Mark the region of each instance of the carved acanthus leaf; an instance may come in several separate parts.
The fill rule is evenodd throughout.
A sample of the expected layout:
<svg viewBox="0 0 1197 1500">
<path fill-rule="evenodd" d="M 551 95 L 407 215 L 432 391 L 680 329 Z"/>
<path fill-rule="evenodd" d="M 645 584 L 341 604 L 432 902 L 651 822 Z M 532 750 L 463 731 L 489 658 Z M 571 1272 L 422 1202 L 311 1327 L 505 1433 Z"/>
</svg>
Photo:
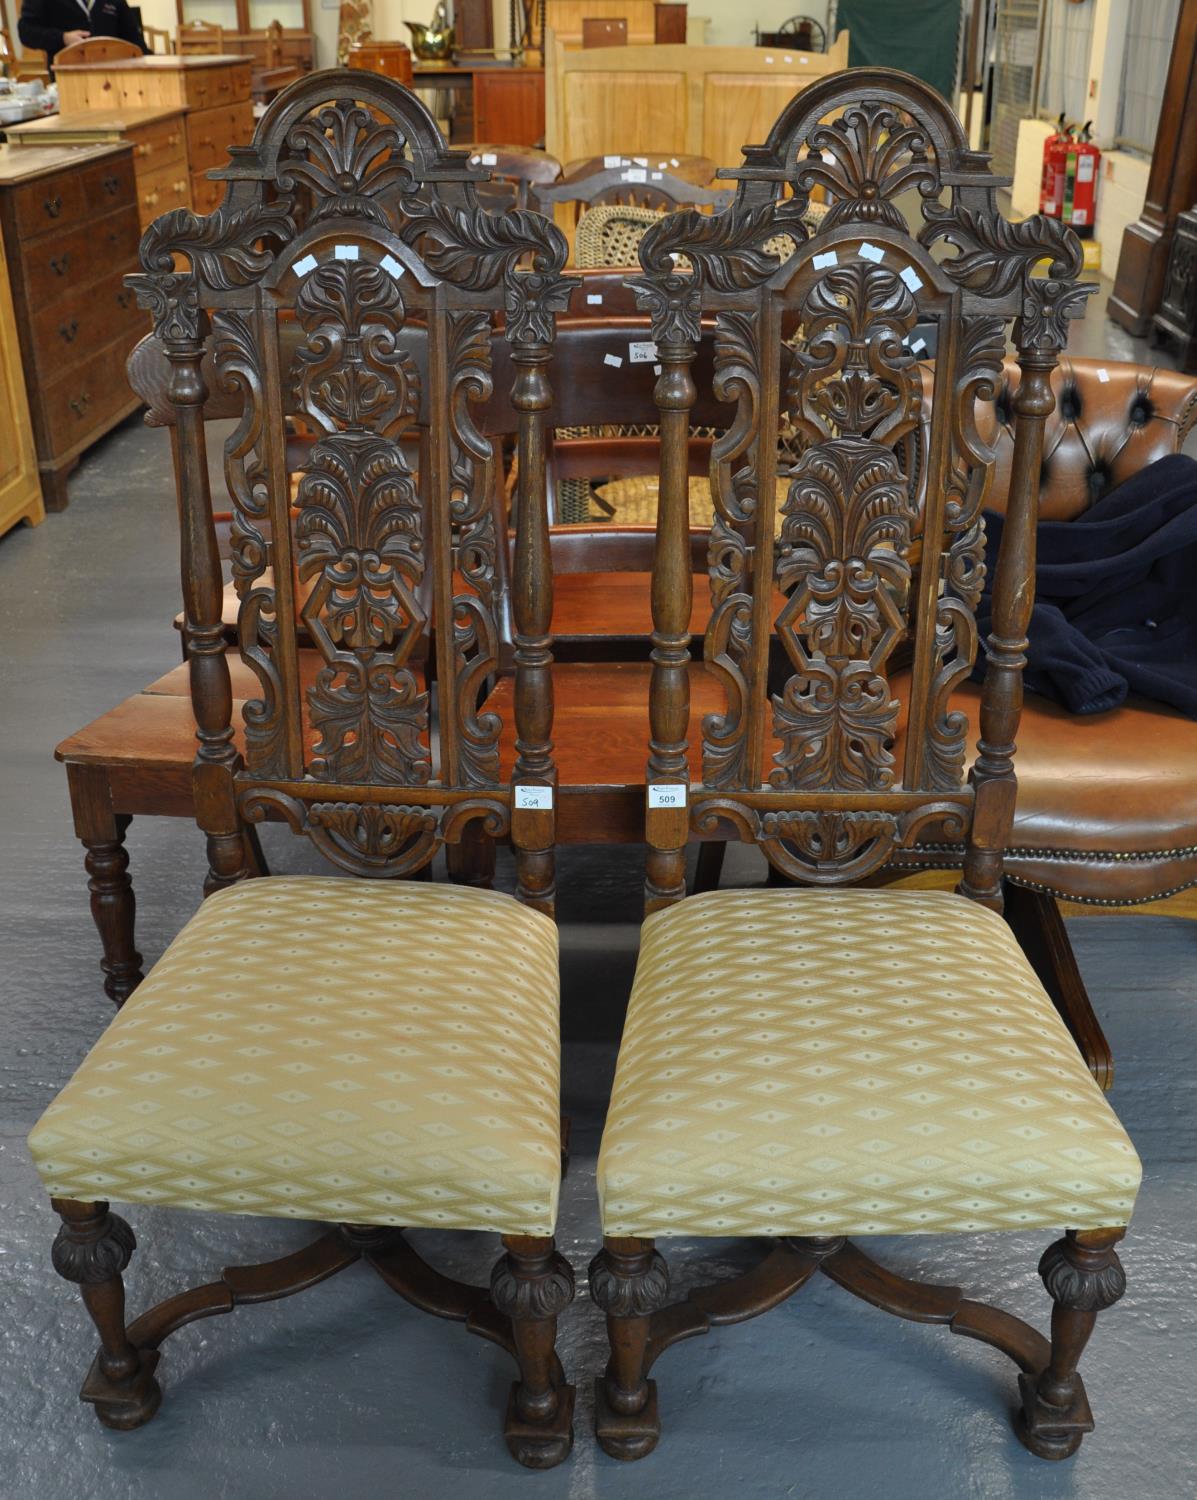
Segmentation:
<svg viewBox="0 0 1197 1500">
<path fill-rule="evenodd" d="M 843 222 L 878 223 L 905 231 L 906 219 L 892 199 L 903 190 L 915 188 L 926 197 L 939 191 L 938 165 L 927 156 L 928 140 L 923 130 L 907 122 L 893 107 L 865 99 L 861 104 L 847 107 L 839 118 L 810 131 L 808 156 L 799 160 L 795 181 L 806 194 L 816 186 L 827 190 L 831 204 L 820 228 L 826 231 Z"/>
<path fill-rule="evenodd" d="M 957 201 L 946 207 L 930 201 L 923 205 L 926 221 L 917 238 L 925 247 L 943 238 L 960 250 L 960 255 L 942 261 L 942 270 L 953 282 L 988 297 L 1001 297 L 1029 278 L 1032 267 L 1044 260 L 1050 260 L 1049 277 L 1072 282 L 1082 269 L 1082 254 L 1076 234 L 1059 220 L 1038 214 L 1015 224 L 1005 219 L 996 208 L 975 210 Z"/>
<path fill-rule="evenodd" d="M 757 287 L 778 271 L 783 256 L 766 248 L 766 242 L 785 236 L 797 243 L 809 237 L 803 218 L 807 198 L 798 194 L 792 198 L 772 200 L 754 207 L 743 207 L 738 199 L 722 213 L 706 214 L 692 208 L 667 215 L 651 227 L 640 242 L 640 263 L 650 277 L 672 274 L 675 256 L 684 256 L 694 268 L 694 275 L 708 288 L 726 292 Z"/>
<path fill-rule="evenodd" d="M 214 289 L 227 290 L 254 284 L 274 262 L 274 249 L 258 242 L 273 241 L 275 246 L 286 244 L 296 233 L 289 202 L 281 201 L 269 204 L 257 202 L 239 210 L 222 205 L 205 217 L 185 208 L 174 209 L 153 221 L 141 238 L 140 259 L 146 272 L 171 272 L 176 254 L 185 255 L 205 285 Z"/>
</svg>

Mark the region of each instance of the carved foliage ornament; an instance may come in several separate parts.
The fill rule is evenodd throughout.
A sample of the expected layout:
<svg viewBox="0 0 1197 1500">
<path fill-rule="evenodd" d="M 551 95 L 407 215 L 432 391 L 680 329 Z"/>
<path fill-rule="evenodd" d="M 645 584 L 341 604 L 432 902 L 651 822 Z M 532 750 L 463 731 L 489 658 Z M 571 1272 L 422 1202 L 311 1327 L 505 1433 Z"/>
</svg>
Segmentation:
<svg viewBox="0 0 1197 1500">
<path fill-rule="evenodd" d="M 905 231 L 906 223 L 902 212 L 891 200 L 900 192 L 914 187 L 925 196 L 937 193 L 940 183 L 937 164 L 927 156 L 928 142 L 924 131 L 904 119 L 894 107 L 866 99 L 861 105 L 848 107 L 838 119 L 810 131 L 808 155 L 799 160 L 795 181 L 804 193 L 821 186 L 832 200 L 821 228 L 828 230 L 844 222 L 879 223 Z"/>
<path fill-rule="evenodd" d="M 380 122 L 366 109 L 350 100 L 338 100 L 314 112 L 292 128 L 286 139 L 286 154 L 280 159 L 277 181 L 288 192 L 302 185 L 311 191 L 310 224 L 328 217 L 353 217 L 369 219 L 386 226 L 389 221 L 382 197 L 410 190 L 415 183 L 412 168 L 403 156 L 406 140 L 396 124 Z"/>
</svg>

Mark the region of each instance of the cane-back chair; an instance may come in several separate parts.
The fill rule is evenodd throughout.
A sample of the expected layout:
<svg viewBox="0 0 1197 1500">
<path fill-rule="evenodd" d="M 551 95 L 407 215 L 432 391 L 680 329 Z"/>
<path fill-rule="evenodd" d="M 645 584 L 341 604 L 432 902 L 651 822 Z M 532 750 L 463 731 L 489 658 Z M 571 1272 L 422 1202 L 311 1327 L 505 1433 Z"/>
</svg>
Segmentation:
<svg viewBox="0 0 1197 1500">
<path fill-rule="evenodd" d="M 786 107 L 763 146 L 746 148 L 734 206 L 720 217 L 677 213 L 644 238 L 638 288 L 654 315 L 663 465 L 654 584 L 647 803 L 647 917 L 598 1169 L 605 1246 L 591 1269 L 591 1294 L 608 1315 L 612 1358 L 598 1388 L 598 1435 L 607 1452 L 635 1459 L 655 1446 L 660 1425 L 650 1366 L 671 1343 L 775 1307 L 819 1270 L 872 1305 L 917 1321 L 937 1322 L 1003 1350 L 1021 1369 L 1020 1438 L 1039 1457 L 1067 1457 L 1093 1424 L 1076 1364 L 1099 1311 L 1119 1298 L 1125 1281 L 1114 1247 L 1131 1215 L 1141 1169 L 1131 1144 L 1000 914 L 1002 862 L 1016 798 L 1013 762 L 1029 610 L 1042 442 L 1058 351 L 1092 287 L 1078 284 L 1080 245 L 1056 220 L 1004 221 L 996 205 L 997 180 L 936 93 L 908 75 L 855 69 L 817 82 Z M 1050 1341 L 1013 1315 L 886 1271 L 850 1242 L 850 1234 L 1067 1228 L 1039 1263 L 1054 1306 Z M 704 657 L 723 701 L 697 725 L 690 719 L 690 572 L 685 453 L 700 316 L 716 318 L 715 382 L 735 411 L 712 454 L 711 602 Z M 984 541 L 980 513 L 991 452 L 974 423 L 974 403 L 997 387 L 1010 323 L 1020 369 L 1006 533 L 996 572 L 978 755 L 966 778 L 965 720 L 950 699 L 975 659 Z M 675 1235 L 770 1237 L 769 1256 L 745 1277 L 668 1305 L 668 1270 L 653 1241 Z M 796 888 L 716 891 L 683 899 L 685 843 L 692 835 L 750 840 Z M 959 893 L 843 889 L 937 826 L 967 841 Z M 802 433 L 775 532 L 777 430 L 786 418 Z M 938 360 L 923 373 L 906 341 L 919 315 L 939 324 Z M 800 228 L 804 198 L 824 187 L 831 206 L 810 238 Z M 801 244 L 784 265 L 762 248 L 782 228 Z M 788 376 L 778 377 L 782 324 L 798 312 Z M 929 430 L 918 422 L 924 378 L 932 383 Z M 771 635 L 785 646 L 784 671 L 770 664 Z M 901 645 L 910 670 L 892 668 Z"/>
<path fill-rule="evenodd" d="M 153 1373 L 162 1339 L 192 1319 L 296 1292 L 363 1258 L 404 1298 L 504 1346 L 520 1365 L 504 1429 L 513 1455 L 534 1468 L 558 1463 L 570 1449 L 572 1396 L 554 1352 L 556 1315 L 572 1297 L 572 1274 L 552 1243 L 560 1175 L 558 979 L 554 907 L 548 533 L 542 472 L 554 314 L 567 298 L 564 238 L 538 214 L 483 211 L 465 153 L 449 150 L 419 99 L 382 76 L 325 72 L 292 86 L 266 110 L 251 146 L 232 148 L 224 203 L 205 218 L 177 209 L 146 230 L 135 288 L 170 363 L 192 711 L 196 720 L 195 807 L 209 852 L 208 899 L 132 996 L 30 1136 L 33 1156 L 63 1220 L 53 1257 L 60 1274 L 79 1283 L 103 1344 L 83 1391 L 105 1425 L 132 1428 L 151 1418 L 161 1395 Z M 337 1225 L 307 1249 L 265 1266 L 240 1267 L 125 1324 L 121 1275 L 134 1245 L 128 1225 L 108 1211 L 108 1198 L 226 1212 L 322 1219 Z M 492 389 L 491 329 L 503 310 L 522 476 L 514 564 L 515 763 L 500 774 L 500 717 L 478 712 L 500 654 L 499 536 L 489 487 L 496 454 L 471 417 Z M 205 441 L 205 346 L 210 329 L 215 380 L 239 399 L 240 419 L 225 445 L 240 656 L 254 683 L 235 725 Z M 519 897 L 404 881 L 477 828 L 514 844 Z M 500 1232 L 506 1247 L 487 1288 L 451 1281 L 428 1268 L 402 1236 L 413 1225 Z M 250 878 L 246 824 L 281 818 L 354 878 Z M 409 657 L 424 628 L 434 630 L 437 695 L 418 682 Z M 284 426 L 297 415 L 314 431 L 293 488 Z M 312 647 L 296 647 L 301 619 Z"/>
</svg>

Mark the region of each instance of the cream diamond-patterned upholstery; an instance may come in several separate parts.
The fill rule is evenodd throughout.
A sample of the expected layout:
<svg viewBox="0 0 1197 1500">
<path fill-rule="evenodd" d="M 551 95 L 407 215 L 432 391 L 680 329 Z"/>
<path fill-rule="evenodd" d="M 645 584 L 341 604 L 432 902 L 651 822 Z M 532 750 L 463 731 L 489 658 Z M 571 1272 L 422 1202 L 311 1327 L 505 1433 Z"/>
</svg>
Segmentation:
<svg viewBox="0 0 1197 1500">
<path fill-rule="evenodd" d="M 209 897 L 125 1005 L 29 1136 L 33 1158 L 49 1192 L 58 1197 L 143 1202 L 233 1213 L 550 1235 L 554 1227 L 560 1178 L 558 948 L 553 921 L 501 893 L 423 883 L 274 877 L 248 881 Z"/>
<path fill-rule="evenodd" d="M 604 1234 L 616 1236 L 723 1235 L 830 1235 L 1037 1227 L 1112 1228 L 1129 1222 L 1141 1173 L 1135 1151 L 1002 918 L 953 893 L 852 890 L 837 893 L 765 889 L 694 896 L 647 918 L 598 1167 Z"/>
</svg>

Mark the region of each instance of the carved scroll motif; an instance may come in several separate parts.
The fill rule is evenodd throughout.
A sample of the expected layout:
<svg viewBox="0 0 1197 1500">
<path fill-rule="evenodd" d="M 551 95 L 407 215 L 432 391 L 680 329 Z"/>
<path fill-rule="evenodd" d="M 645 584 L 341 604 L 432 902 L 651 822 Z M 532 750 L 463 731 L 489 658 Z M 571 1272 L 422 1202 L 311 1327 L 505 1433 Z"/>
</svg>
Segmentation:
<svg viewBox="0 0 1197 1500">
<path fill-rule="evenodd" d="M 937 163 L 929 156 L 926 132 L 909 122 L 892 106 L 868 100 L 845 109 L 838 119 L 810 130 L 807 155 L 799 159 L 795 181 L 805 193 L 818 186 L 827 192 L 831 203 L 821 228 L 826 230 L 846 222 L 883 224 L 905 232 L 906 218 L 892 199 L 902 191 L 915 188 L 926 197 L 939 192 L 940 178 Z"/>
<path fill-rule="evenodd" d="M 477 711 L 498 659 L 496 614 L 497 564 L 494 513 L 491 503 L 494 455 L 492 444 L 476 429 L 470 409 L 472 403 L 485 401 L 491 395 L 490 322 L 485 312 L 452 314 L 449 321 L 450 448 L 451 486 L 450 509 L 457 573 L 467 587 L 453 596 L 453 639 L 455 670 L 453 704 L 459 727 L 458 777 L 464 786 L 494 785 L 499 779 L 499 716 Z"/>
<path fill-rule="evenodd" d="M 703 779 L 706 784 L 723 788 L 754 784 L 756 773 L 746 762 L 749 688 L 745 672 L 752 653 L 752 580 L 749 561 L 749 541 L 756 518 L 756 434 L 761 394 L 759 349 L 754 319 L 741 312 L 721 311 L 716 318 L 714 392 L 719 400 L 736 403 L 735 415 L 728 429 L 713 440 L 711 456 L 711 484 L 714 512 L 708 551 L 712 612 L 705 643 L 706 660 L 727 694 L 726 712 L 707 715 L 703 724 Z"/>
<path fill-rule="evenodd" d="M 1005 351 L 1005 325 L 999 317 L 971 319 L 962 332 L 960 370 L 952 396 L 951 455 L 945 489 L 944 525 L 946 546 L 941 566 L 942 586 L 937 604 L 933 670 L 924 761 L 924 780 L 936 790 L 949 790 L 959 785 L 963 777 L 968 725 L 967 714 L 949 708 L 951 694 L 972 669 L 977 650 L 976 609 L 984 582 L 984 532 L 980 512 L 988 466 L 994 454 L 976 429 L 976 403 L 993 399 Z"/>
<path fill-rule="evenodd" d="M 287 191 L 305 187 L 310 195 L 309 224 L 331 217 L 366 218 L 386 227 L 390 221 L 385 200 L 411 190 L 415 181 L 411 165 L 404 159 L 405 137 L 396 124 L 377 121 L 369 110 L 347 99 L 328 103 L 293 127 L 287 136 L 285 154 L 280 158 L 277 181 Z"/>
<path fill-rule="evenodd" d="M 268 534 L 269 500 L 264 459 L 260 447 L 263 425 L 263 387 L 257 344 L 246 317 L 234 311 L 213 311 L 214 364 L 219 381 L 227 391 L 240 390 L 243 403 L 241 418 L 224 445 L 224 473 L 232 505 L 231 545 L 233 581 L 239 598 L 238 633 L 241 655 L 260 683 L 261 697 L 247 701 L 243 709 L 248 766 L 259 775 L 282 775 L 286 773 L 283 692 L 276 661 L 276 596 L 272 583 L 262 581 L 273 560 Z"/>
</svg>

